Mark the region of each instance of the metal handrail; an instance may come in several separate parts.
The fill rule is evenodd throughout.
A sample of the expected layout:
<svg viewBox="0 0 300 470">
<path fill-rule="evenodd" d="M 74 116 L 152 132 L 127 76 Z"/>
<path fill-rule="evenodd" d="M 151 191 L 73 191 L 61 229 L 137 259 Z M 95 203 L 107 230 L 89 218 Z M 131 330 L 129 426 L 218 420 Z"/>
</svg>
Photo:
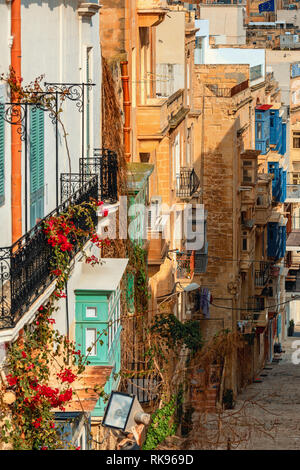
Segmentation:
<svg viewBox="0 0 300 470">
<path fill-rule="evenodd" d="M 29 231 L 25 234 L 10 247 L 0 248 L 0 329 L 8 328 L 12 328 L 25 312 L 46 289 L 55 278 L 51 273 L 51 259 L 53 255 L 53 249 L 48 243 L 43 229 L 44 225 L 50 218 L 66 211 L 72 205 L 78 205 L 84 202 L 88 202 L 91 198 L 98 199 L 98 180 L 96 175 L 83 185 L 66 200 L 40 221 Z M 78 245 L 75 245 L 71 256 L 75 256 L 79 249 Z M 85 223 L 83 220 L 76 220 L 73 222 L 79 226 Z M 95 224 L 97 220 L 97 215 L 93 213 L 92 217 Z"/>
</svg>

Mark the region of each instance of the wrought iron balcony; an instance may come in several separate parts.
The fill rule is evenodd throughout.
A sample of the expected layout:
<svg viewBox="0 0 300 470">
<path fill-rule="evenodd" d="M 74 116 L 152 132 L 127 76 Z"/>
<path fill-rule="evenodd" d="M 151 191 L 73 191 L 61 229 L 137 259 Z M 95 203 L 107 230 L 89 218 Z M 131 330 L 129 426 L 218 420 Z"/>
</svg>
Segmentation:
<svg viewBox="0 0 300 470">
<path fill-rule="evenodd" d="M 260 262 L 259 265 L 259 270 L 255 270 L 255 287 L 265 287 L 269 279 L 270 275 L 270 263 L 264 262 Z"/>
<path fill-rule="evenodd" d="M 249 87 L 249 82 L 250 81 L 246 80 L 232 87 L 222 88 L 217 85 L 219 84 L 207 84 L 206 86 L 213 92 L 216 97 L 225 97 L 227 98 L 232 97 L 241 92 L 245 90 Z"/>
<path fill-rule="evenodd" d="M 265 298 L 263 297 L 255 296 L 253 297 L 249 297 L 247 307 L 249 310 L 250 317 L 262 311 L 265 310 Z"/>
<path fill-rule="evenodd" d="M 51 273 L 51 259 L 53 255 L 52 248 L 48 243 L 43 229 L 43 225 L 50 217 L 58 215 L 66 210 L 71 205 L 80 204 L 93 198 L 97 200 L 98 194 L 98 177 L 91 178 L 76 191 L 65 201 L 10 247 L 0 248 L 0 329 L 10 328 L 14 327 L 20 318 L 46 289 L 55 278 Z M 74 220 L 74 224 L 79 227 L 84 228 L 85 220 Z M 79 249 L 79 247 L 75 245 L 72 255 L 75 256 Z M 95 225 L 97 221 L 97 215 L 93 215 Z"/>
<path fill-rule="evenodd" d="M 180 252 L 176 253 L 177 271 L 177 279 L 192 279 L 194 274 L 194 270 L 195 252 L 193 251 L 189 253 L 187 252 Z"/>
<path fill-rule="evenodd" d="M 96 175 L 98 176 L 100 194 L 98 195 L 102 201 L 112 204 L 117 202 L 118 198 L 118 161 L 116 152 L 106 149 L 94 149 L 94 156 L 90 158 L 80 158 L 80 175 L 86 177 Z"/>
<path fill-rule="evenodd" d="M 60 188 L 61 192 L 60 197 L 60 201 L 61 203 L 67 200 L 83 186 L 90 180 L 94 177 L 97 177 L 97 175 L 88 175 L 76 173 L 61 173 L 60 178 Z"/>
<path fill-rule="evenodd" d="M 180 174 L 177 175 L 176 180 L 176 196 L 180 198 L 188 198 L 192 196 L 197 190 L 200 184 L 200 181 L 193 168 L 180 168 Z"/>
</svg>

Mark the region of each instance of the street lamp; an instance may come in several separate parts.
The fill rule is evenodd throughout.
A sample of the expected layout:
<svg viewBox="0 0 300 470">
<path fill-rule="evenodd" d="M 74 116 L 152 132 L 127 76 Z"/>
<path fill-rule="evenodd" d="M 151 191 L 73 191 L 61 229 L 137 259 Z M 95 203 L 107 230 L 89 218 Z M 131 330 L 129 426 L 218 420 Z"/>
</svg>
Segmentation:
<svg viewBox="0 0 300 470">
<path fill-rule="evenodd" d="M 148 425 L 150 421 L 150 415 L 144 412 L 136 396 L 119 392 L 113 391 L 110 396 L 108 404 L 103 418 L 102 425 L 108 427 L 120 430 L 124 432 L 132 432 L 134 427 L 138 424 Z"/>
</svg>

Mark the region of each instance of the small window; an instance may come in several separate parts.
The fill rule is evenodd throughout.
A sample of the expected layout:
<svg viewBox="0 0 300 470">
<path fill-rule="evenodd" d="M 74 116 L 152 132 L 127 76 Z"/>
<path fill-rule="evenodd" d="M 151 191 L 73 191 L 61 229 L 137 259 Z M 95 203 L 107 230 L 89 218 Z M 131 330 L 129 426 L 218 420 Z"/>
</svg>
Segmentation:
<svg viewBox="0 0 300 470">
<path fill-rule="evenodd" d="M 296 185 L 300 185 L 300 173 L 293 173 L 293 182 L 292 184 Z"/>
<path fill-rule="evenodd" d="M 248 244 L 247 241 L 247 237 L 243 237 L 242 242 L 242 249 L 243 251 L 247 251 Z"/>
<path fill-rule="evenodd" d="M 86 317 L 89 318 L 93 318 L 97 317 L 97 308 L 95 307 L 86 307 Z"/>
<path fill-rule="evenodd" d="M 293 132 L 293 148 L 300 148 L 300 132 Z"/>
<path fill-rule="evenodd" d="M 257 206 L 262 206 L 263 204 L 263 196 L 258 196 L 257 199 Z"/>
<path fill-rule="evenodd" d="M 96 328 L 86 328 L 85 336 L 86 350 L 86 355 L 89 356 L 96 356 L 97 354 L 96 342 L 97 338 L 97 332 Z"/>
<path fill-rule="evenodd" d="M 150 159 L 150 153 L 140 152 L 139 154 L 140 158 L 140 162 L 144 163 L 148 163 Z"/>
<path fill-rule="evenodd" d="M 257 122 L 257 127 L 256 125 L 257 133 L 257 139 L 261 139 L 263 138 L 262 135 L 262 124 L 261 122 Z"/>
<path fill-rule="evenodd" d="M 249 160 L 243 160 L 243 182 L 246 183 L 253 183 L 255 178 L 254 172 L 253 161 Z"/>
</svg>

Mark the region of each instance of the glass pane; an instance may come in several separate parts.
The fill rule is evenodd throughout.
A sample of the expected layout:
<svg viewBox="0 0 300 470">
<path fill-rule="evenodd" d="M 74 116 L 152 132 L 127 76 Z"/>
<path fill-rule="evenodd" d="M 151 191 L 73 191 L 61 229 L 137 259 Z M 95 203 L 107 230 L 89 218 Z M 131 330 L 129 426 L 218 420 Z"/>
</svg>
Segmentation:
<svg viewBox="0 0 300 470">
<path fill-rule="evenodd" d="M 258 122 L 257 125 L 257 137 L 258 139 L 262 139 L 262 123 Z"/>
<path fill-rule="evenodd" d="M 96 356 L 97 351 L 96 346 L 97 332 L 96 328 L 87 328 L 85 333 L 86 355 L 92 356 Z M 91 350 L 90 351 L 87 349 L 91 348 Z"/>
<path fill-rule="evenodd" d="M 86 307 L 86 317 L 89 318 L 95 318 L 97 315 L 97 308 L 95 307 Z"/>
</svg>

